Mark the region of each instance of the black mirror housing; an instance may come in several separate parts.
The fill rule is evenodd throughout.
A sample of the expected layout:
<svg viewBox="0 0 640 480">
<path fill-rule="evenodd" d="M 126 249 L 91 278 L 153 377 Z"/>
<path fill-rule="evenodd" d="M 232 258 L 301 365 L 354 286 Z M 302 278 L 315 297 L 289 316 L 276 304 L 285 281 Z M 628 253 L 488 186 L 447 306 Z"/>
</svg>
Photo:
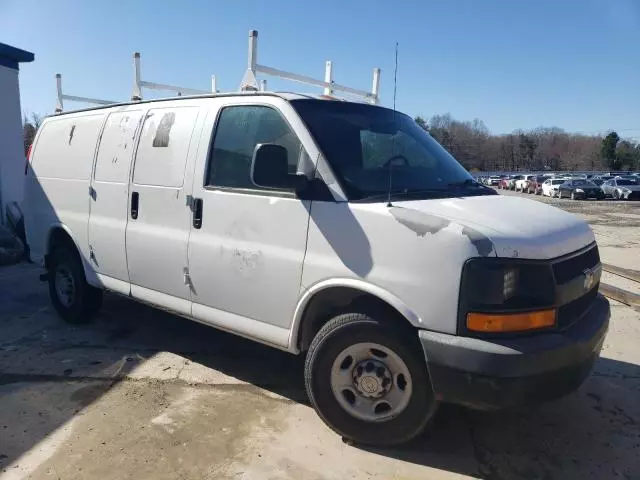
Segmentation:
<svg viewBox="0 0 640 480">
<path fill-rule="evenodd" d="M 259 187 L 277 189 L 293 189 L 298 190 L 305 183 L 306 177 L 299 175 L 289 173 L 288 158 L 288 152 L 284 147 L 274 144 L 258 144 L 255 149 L 253 154 L 251 168 L 251 180 L 253 184 Z"/>
</svg>

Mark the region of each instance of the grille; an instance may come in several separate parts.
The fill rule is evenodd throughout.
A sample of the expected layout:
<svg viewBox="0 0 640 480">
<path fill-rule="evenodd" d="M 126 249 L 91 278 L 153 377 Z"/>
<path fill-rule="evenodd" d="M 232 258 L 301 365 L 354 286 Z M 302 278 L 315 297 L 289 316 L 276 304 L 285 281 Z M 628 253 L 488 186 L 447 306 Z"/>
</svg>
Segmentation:
<svg viewBox="0 0 640 480">
<path fill-rule="evenodd" d="M 567 304 L 562 306 L 558 310 L 557 323 L 558 329 L 564 329 L 570 326 L 577 320 L 581 318 L 583 314 L 587 311 L 597 296 L 599 284 L 597 284 L 585 295 Z"/>
<path fill-rule="evenodd" d="M 592 248 L 578 255 L 565 260 L 558 261 L 557 263 L 553 264 L 553 270 L 556 281 L 556 283 L 560 285 L 564 284 L 578 276 L 583 274 L 583 270 L 596 266 L 600 261 L 599 253 L 597 246 L 594 245 Z"/>
</svg>

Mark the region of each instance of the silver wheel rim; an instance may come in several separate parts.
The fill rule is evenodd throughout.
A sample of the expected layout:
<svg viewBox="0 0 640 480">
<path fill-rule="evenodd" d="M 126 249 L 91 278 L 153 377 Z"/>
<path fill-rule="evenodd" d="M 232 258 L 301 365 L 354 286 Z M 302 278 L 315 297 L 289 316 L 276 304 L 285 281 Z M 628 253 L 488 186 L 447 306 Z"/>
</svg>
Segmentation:
<svg viewBox="0 0 640 480">
<path fill-rule="evenodd" d="M 69 268 L 65 265 L 59 265 L 56 270 L 55 277 L 55 287 L 58 298 L 61 304 L 65 307 L 70 307 L 74 301 L 75 295 L 75 282 L 72 274 Z"/>
<path fill-rule="evenodd" d="M 374 422 L 386 421 L 399 415 L 408 405 L 412 392 L 412 380 L 407 366 L 400 356 L 387 347 L 376 343 L 357 343 L 346 348 L 337 356 L 333 363 L 331 371 L 331 387 L 334 395 L 341 407 L 354 417 L 365 421 Z"/>
</svg>

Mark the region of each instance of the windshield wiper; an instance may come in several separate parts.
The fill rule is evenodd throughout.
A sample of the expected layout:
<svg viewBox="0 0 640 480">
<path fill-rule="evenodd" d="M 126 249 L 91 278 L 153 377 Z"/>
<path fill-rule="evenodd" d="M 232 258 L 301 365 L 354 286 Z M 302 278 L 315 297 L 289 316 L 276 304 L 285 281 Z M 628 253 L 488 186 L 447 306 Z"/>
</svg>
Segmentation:
<svg viewBox="0 0 640 480">
<path fill-rule="evenodd" d="M 368 195 L 354 201 L 358 202 L 362 202 L 380 200 L 386 200 L 390 195 L 391 199 L 398 198 L 424 197 L 431 198 L 440 198 L 444 196 L 448 196 L 451 192 L 445 189 L 439 189 L 434 188 L 430 189 L 411 190 L 397 191 L 393 191 L 389 196 L 389 192 Z"/>
<path fill-rule="evenodd" d="M 469 178 L 462 181 L 449 183 L 446 185 L 449 187 L 461 187 L 470 186 L 477 187 L 486 188 L 485 186 L 480 184 L 474 180 Z"/>
</svg>

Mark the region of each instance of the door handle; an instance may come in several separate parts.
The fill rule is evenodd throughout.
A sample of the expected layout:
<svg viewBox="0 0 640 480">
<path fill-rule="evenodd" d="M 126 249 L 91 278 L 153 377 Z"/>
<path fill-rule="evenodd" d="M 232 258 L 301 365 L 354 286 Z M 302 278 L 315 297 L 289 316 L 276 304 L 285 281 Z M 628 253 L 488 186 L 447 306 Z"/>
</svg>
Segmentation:
<svg viewBox="0 0 640 480">
<path fill-rule="evenodd" d="M 131 218 L 135 220 L 136 219 L 138 218 L 139 204 L 139 193 L 134 191 L 131 196 L 131 205 L 130 210 L 131 208 Z"/>
<path fill-rule="evenodd" d="M 203 205 L 203 200 L 200 198 L 193 198 L 193 227 L 196 229 L 200 229 L 202 225 Z"/>
</svg>

